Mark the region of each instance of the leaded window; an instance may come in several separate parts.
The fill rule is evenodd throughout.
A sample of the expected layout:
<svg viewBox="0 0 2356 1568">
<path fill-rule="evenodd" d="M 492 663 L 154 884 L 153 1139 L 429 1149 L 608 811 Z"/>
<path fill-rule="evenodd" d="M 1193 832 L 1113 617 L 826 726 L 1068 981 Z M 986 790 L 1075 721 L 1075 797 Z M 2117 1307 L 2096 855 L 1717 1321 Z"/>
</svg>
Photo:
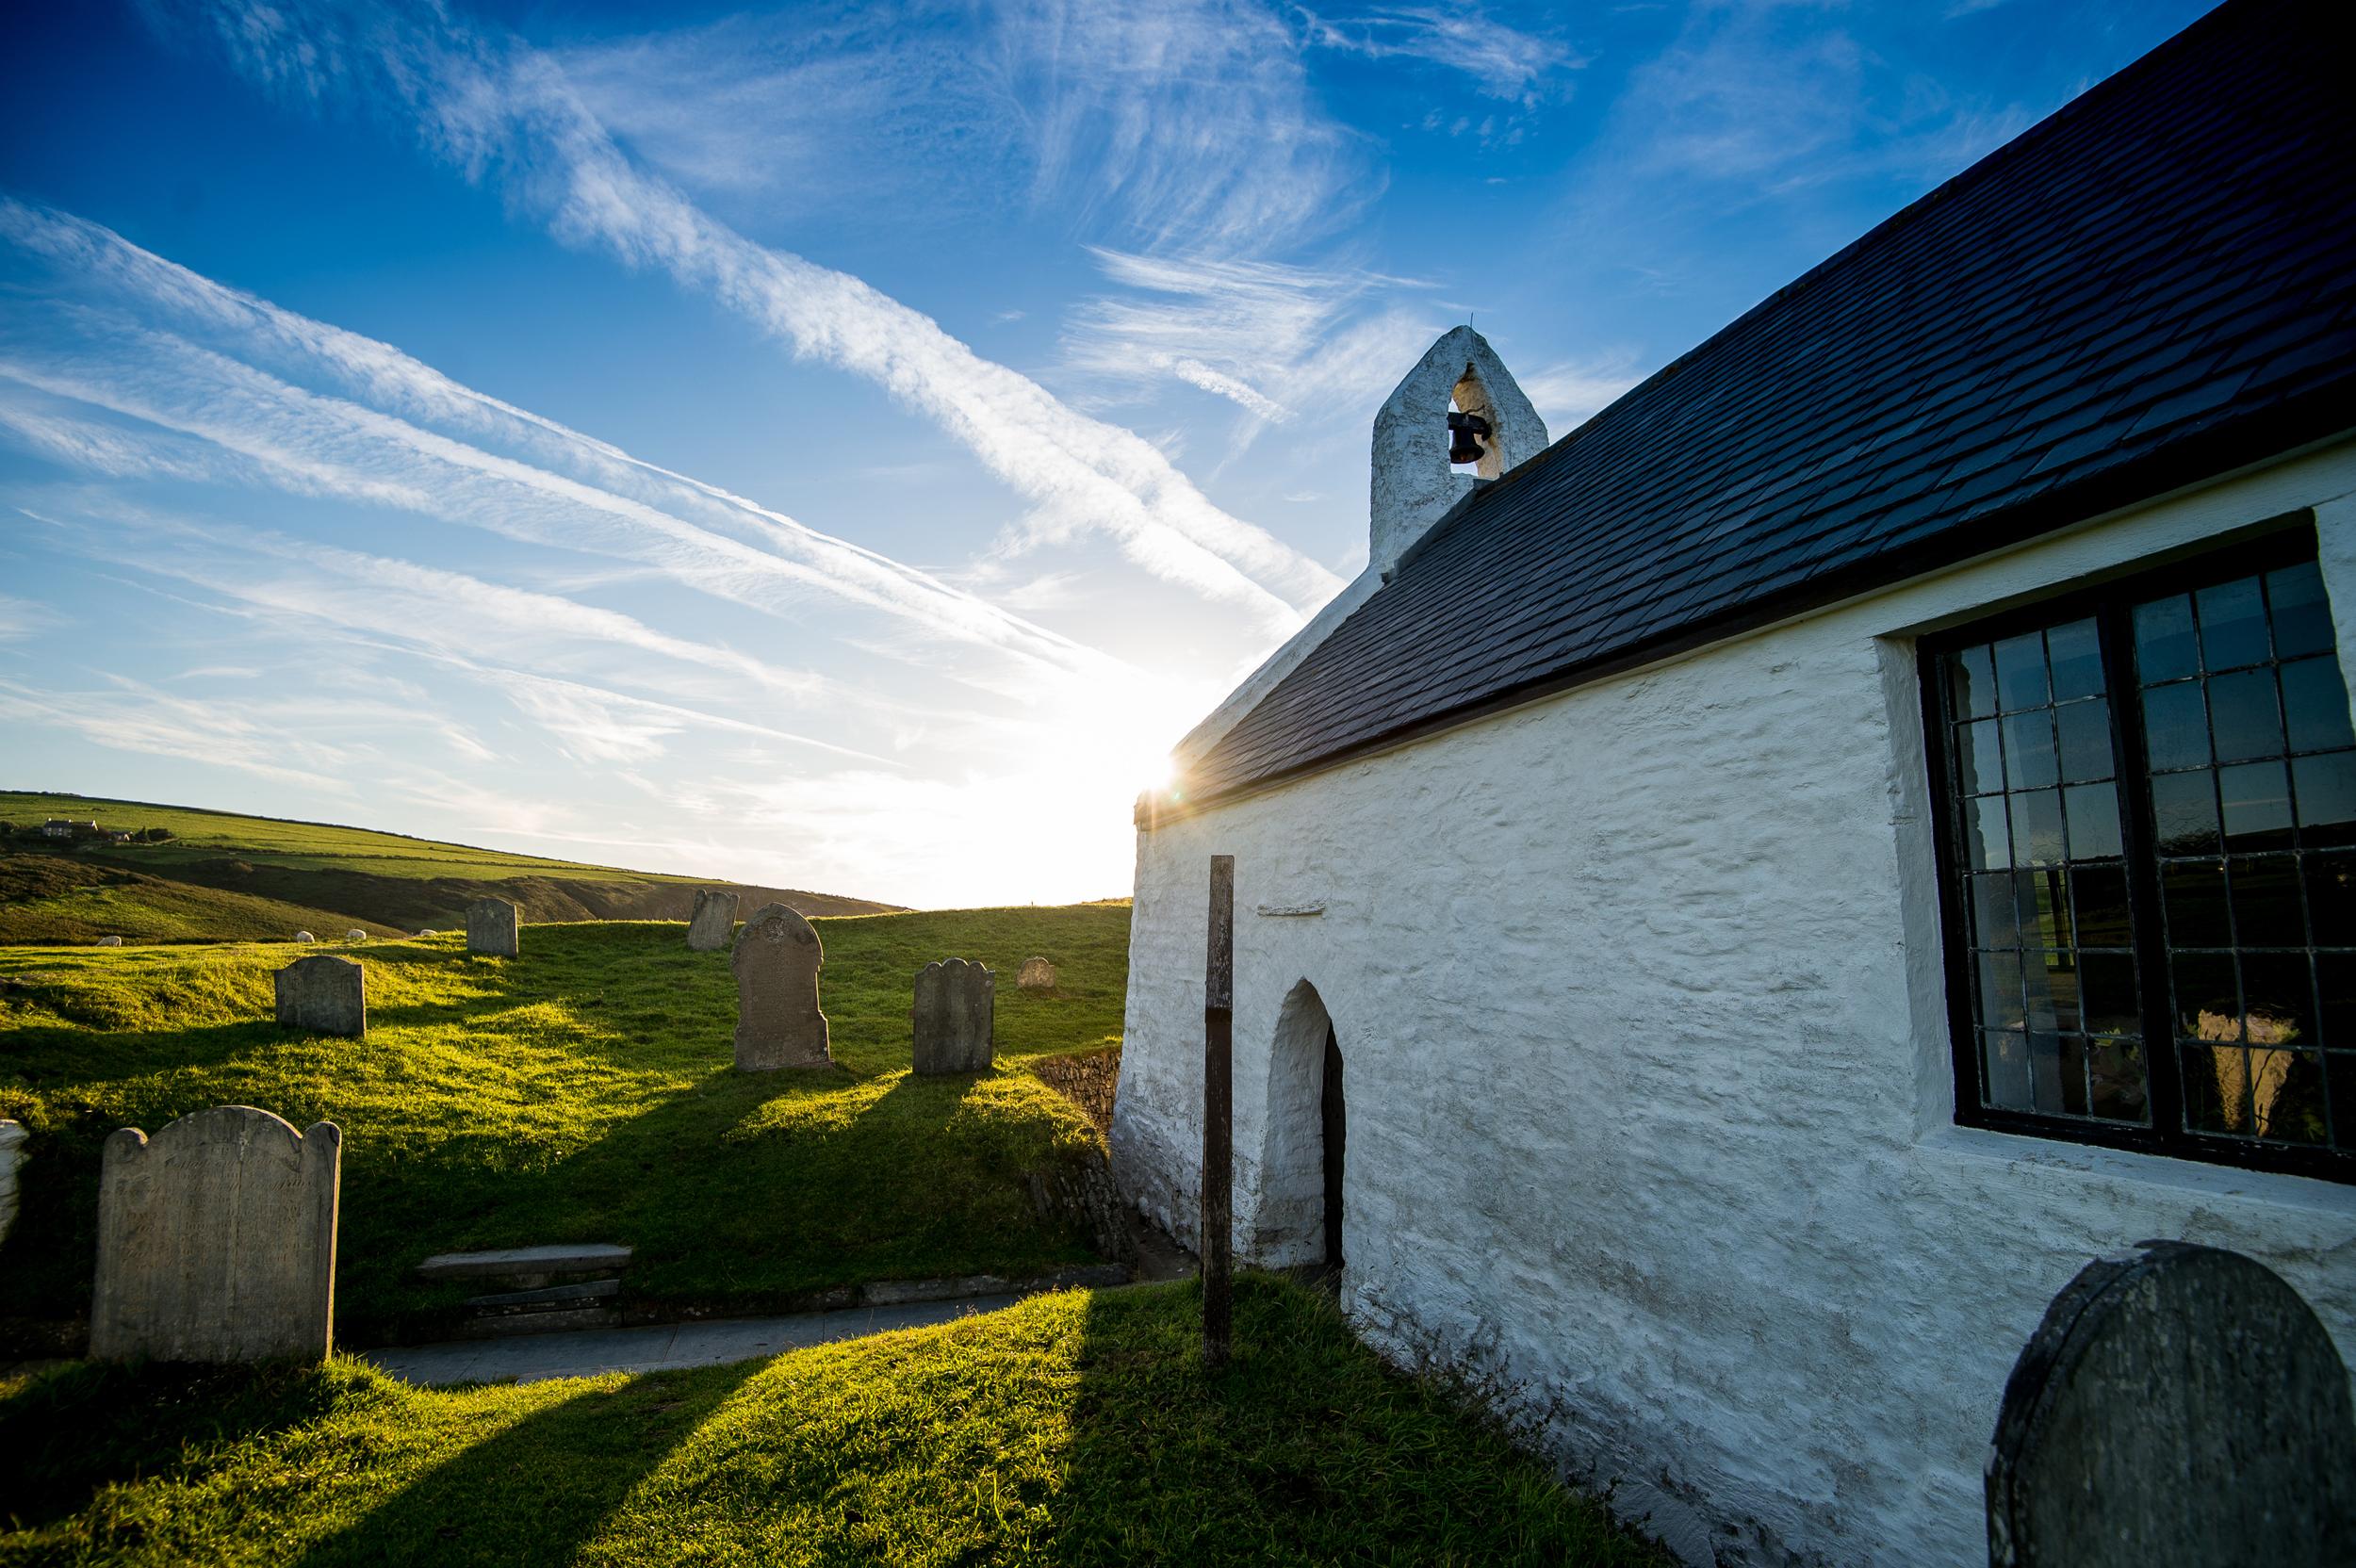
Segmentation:
<svg viewBox="0 0 2356 1568">
<path fill-rule="evenodd" d="M 2311 532 L 2194 566 L 2137 579 L 1924 642 L 1925 704 L 1939 790 L 1958 1119 L 1972 1123 L 2356 1180 L 2356 741 Z"/>
</svg>

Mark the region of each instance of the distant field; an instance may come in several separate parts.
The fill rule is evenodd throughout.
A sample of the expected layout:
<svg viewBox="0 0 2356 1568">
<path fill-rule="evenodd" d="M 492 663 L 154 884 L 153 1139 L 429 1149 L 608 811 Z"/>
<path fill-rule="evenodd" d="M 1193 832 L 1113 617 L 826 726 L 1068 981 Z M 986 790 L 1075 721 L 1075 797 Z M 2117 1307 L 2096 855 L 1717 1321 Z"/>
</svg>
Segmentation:
<svg viewBox="0 0 2356 1568">
<path fill-rule="evenodd" d="M 698 886 L 735 885 L 750 906 L 776 898 L 810 916 L 883 912 L 895 906 L 859 898 L 626 870 L 421 840 L 368 829 L 293 822 L 155 804 L 0 791 L 0 821 L 16 830 L 0 841 L 0 943 L 85 942 L 111 934 L 135 941 L 281 939 L 301 927 L 324 937 L 356 926 L 379 935 L 453 924 L 466 905 L 487 894 L 511 898 L 537 921 L 683 918 Z M 162 843 L 58 845 L 37 835 L 41 823 L 52 818 L 97 821 L 106 830 L 167 829 L 175 837 Z"/>
<path fill-rule="evenodd" d="M 377 1342 L 437 1325 L 466 1289 L 416 1283 L 414 1265 L 435 1251 L 552 1242 L 619 1241 L 638 1248 L 627 1288 L 638 1302 L 755 1311 L 806 1291 L 866 1280 L 975 1273 L 1034 1274 L 1094 1257 L 1082 1236 L 1032 1214 L 1023 1176 L 1103 1146 L 1084 1114 L 1023 1067 L 1038 1058 L 1118 1045 L 1125 987 L 1128 907 L 1104 905 L 822 919 L 823 994 L 839 1068 L 826 1074 L 738 1074 L 730 1064 L 736 997 L 728 953 L 689 953 L 679 924 L 615 923 L 526 926 L 519 960 L 469 957 L 457 935 L 351 948 L 367 966 L 371 1032 L 364 1041 L 297 1036 L 271 1023 L 270 973 L 293 956 L 284 944 L 0 950 L 0 1112 L 32 1130 L 23 1216 L 0 1256 L 0 1318 L 54 1320 L 88 1311 L 100 1143 L 118 1125 L 148 1129 L 214 1103 L 255 1103 L 303 1126 L 324 1118 L 344 1130 L 338 1332 Z M 911 979 L 924 962 L 952 955 L 978 958 L 999 971 L 998 1071 L 969 1079 L 909 1076 Z M 1055 993 L 1023 993 L 1012 976 L 1030 954 L 1048 956 L 1062 972 Z"/>
<path fill-rule="evenodd" d="M 1333 1304 L 1301 1286 L 1249 1273 L 1236 1282 L 1235 1363 L 1206 1375 L 1200 1352 L 1200 1298 L 1191 1283 L 1049 1295 L 986 1316 L 699 1370 L 434 1391 L 414 1388 L 345 1358 L 318 1370 L 179 1374 L 166 1368 L 69 1367 L 0 1387 L 0 1446 L 28 1457 L 0 1470 L 0 1561 L 91 1564 L 476 1564 L 667 1568 L 673 1564 L 1411 1564 L 1661 1568 L 1665 1555 L 1612 1526 L 1595 1500 L 1570 1491 L 1432 1386 L 1395 1375 L 1355 1341 Z"/>
</svg>

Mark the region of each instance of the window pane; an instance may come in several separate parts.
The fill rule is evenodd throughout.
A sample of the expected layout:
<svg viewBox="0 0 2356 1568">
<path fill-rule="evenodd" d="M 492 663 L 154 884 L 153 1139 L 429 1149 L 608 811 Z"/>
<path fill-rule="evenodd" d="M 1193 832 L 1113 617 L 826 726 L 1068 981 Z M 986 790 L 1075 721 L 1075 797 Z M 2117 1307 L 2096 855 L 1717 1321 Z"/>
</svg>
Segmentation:
<svg viewBox="0 0 2356 1568">
<path fill-rule="evenodd" d="M 2026 1041 L 2021 1032 L 1984 1032 L 1982 1037 L 1984 1090 L 1987 1103 L 1994 1109 L 2031 1110 Z"/>
<path fill-rule="evenodd" d="M 2152 688 L 2143 692 L 2147 754 L 2153 771 L 2203 766 L 2210 761 L 2209 741 L 2201 683 L 2196 681 Z"/>
<path fill-rule="evenodd" d="M 2242 947 L 2297 947 L 2305 945 L 2306 938 L 2296 859 L 2289 855 L 2235 858 L 2231 872 L 2234 939 Z"/>
<path fill-rule="evenodd" d="M 2052 710 L 2040 708 L 2010 715 L 2001 721 L 2006 767 L 2005 786 L 2015 791 L 2048 787 L 2059 781 L 2053 744 Z"/>
<path fill-rule="evenodd" d="M 2198 668 L 2189 597 L 2180 595 L 2135 606 L 2133 614 L 2137 679 L 2146 684 L 2195 675 Z"/>
<path fill-rule="evenodd" d="M 2241 1035 L 2235 964 L 2227 955 L 2176 952 L 2171 957 L 2170 969 L 2178 1034 L 2196 1040 L 2237 1040 Z"/>
<path fill-rule="evenodd" d="M 1991 952 L 1981 955 L 1978 960 L 1980 1021 L 1984 1027 L 2017 1028 L 2023 1024 L 2024 1011 L 2020 956 L 2010 952 Z"/>
<path fill-rule="evenodd" d="M 2222 862 L 2209 859 L 2170 861 L 2161 869 L 2162 897 L 2168 942 L 2174 947 L 2226 947 L 2231 942 L 2226 885 Z"/>
<path fill-rule="evenodd" d="M 2332 624 L 2317 564 L 2310 561 L 2268 574 L 2266 580 L 2273 624 L 2273 639 L 2277 657 L 2284 659 L 2329 650 L 2334 645 Z"/>
<path fill-rule="evenodd" d="M 2356 744 L 2356 733 L 2351 732 L 2349 703 L 2336 658 L 2329 657 L 2300 661 L 2281 666 L 2282 696 L 2291 750 L 2310 751 Z"/>
<path fill-rule="evenodd" d="M 2140 1034 L 2140 1009 L 2135 991 L 2135 974 L 2133 957 L 2125 954 L 2088 953 L 2080 955 L 2078 977 L 2082 1025 L 2088 1033 L 2131 1036 Z"/>
<path fill-rule="evenodd" d="M 2032 1109 L 2045 1114 L 2063 1114 L 2066 1102 L 2062 1087 L 2063 1069 L 2060 1038 L 2053 1035 L 2032 1030 L 2026 1037 Z"/>
<path fill-rule="evenodd" d="M 2315 973 L 2317 984 L 2317 1035 L 2323 1045 L 2356 1048 L 2356 954 L 2316 954 Z"/>
<path fill-rule="evenodd" d="M 2071 939 L 2068 886 L 2070 873 L 2058 867 L 2015 872 L 2019 891 L 2018 914 L 2021 943 L 2025 947 L 2051 947 L 2068 944 Z"/>
<path fill-rule="evenodd" d="M 1973 871 L 2004 869 L 2010 866 L 2010 835 L 2004 795 L 1978 797 L 1969 803 L 1966 829 L 1968 862 Z"/>
<path fill-rule="evenodd" d="M 2004 948 L 2018 946 L 2019 939 L 2014 909 L 2015 890 L 2010 873 L 1999 873 L 1971 876 L 1972 936 L 1973 945 L 1984 948 Z"/>
<path fill-rule="evenodd" d="M 1989 649 L 1984 645 L 1961 650 L 1951 658 L 1949 672 L 1952 711 L 1957 718 L 1975 718 L 1993 714 L 1996 705 L 1995 683 Z"/>
<path fill-rule="evenodd" d="M 2216 850 L 2219 836 L 2214 776 L 2205 771 L 2155 777 L 2150 781 L 2158 850 L 2164 856 L 2194 855 Z"/>
<path fill-rule="evenodd" d="M 2343 1150 L 2356 1146 L 2356 1052 L 2326 1052 L 2327 1093 L 2331 1109 L 2331 1128 L 2336 1145 Z"/>
<path fill-rule="evenodd" d="M 2119 857 L 2122 852 L 2116 787 L 2109 783 L 2072 787 L 2064 792 L 2070 855 L 2073 860 Z"/>
<path fill-rule="evenodd" d="M 2207 670 L 2217 671 L 2258 662 L 2269 656 L 2259 579 L 2250 577 L 2203 589 L 2196 596 L 2203 661 Z"/>
<path fill-rule="evenodd" d="M 2301 858 L 2308 909 L 2314 939 L 2318 947 L 2356 948 L 2356 855 L 2309 855 Z"/>
<path fill-rule="evenodd" d="M 2046 632 L 2054 700 L 2061 701 L 2102 694 L 2105 691 L 2096 621 L 2087 618 L 2051 628 Z"/>
<path fill-rule="evenodd" d="M 2257 1045 L 2312 1045 L 2316 1036 L 2312 976 L 2306 953 L 2244 953 L 2241 961 L 2243 999 L 2249 1040 Z"/>
<path fill-rule="evenodd" d="M 2270 666 L 2213 678 L 2207 684 L 2217 758 L 2222 762 L 2280 756 L 2284 750 L 2282 722 L 2276 707 L 2276 681 Z"/>
<path fill-rule="evenodd" d="M 2288 781 L 2282 762 L 2271 761 L 2219 769 L 2217 774 L 2225 846 L 2230 850 L 2253 850 L 2289 846 L 2291 819 Z M 2325 759 L 2306 759 L 2301 761 L 2321 761 Z"/>
<path fill-rule="evenodd" d="M 2071 783 L 2109 777 L 2114 773 L 2109 706 L 2103 698 L 2087 701 L 2069 703 L 2055 710 L 2062 776 Z"/>
<path fill-rule="evenodd" d="M 1995 643 L 1993 655 L 2000 705 L 2004 710 L 2043 704 L 2049 700 L 2041 632 L 2029 632 Z"/>
<path fill-rule="evenodd" d="M 2023 963 L 2023 976 L 2026 987 L 2026 1021 L 2031 1031 L 2074 1031 L 2079 1027 L 2077 977 L 2074 966 L 2068 952 L 2050 950 L 2037 956 L 2036 961 Z"/>
<path fill-rule="evenodd" d="M 2078 942 L 2088 946 L 2126 946 L 2131 940 L 2124 869 L 2117 867 L 2085 867 L 2072 869 L 2071 876 Z"/>
<path fill-rule="evenodd" d="M 2004 787 L 1999 737 L 1999 722 L 1993 719 L 1955 727 L 1957 770 L 1963 790 L 1972 795 L 1999 792 Z"/>
<path fill-rule="evenodd" d="M 2148 1123 L 2148 1097 L 2142 1046 L 2137 1042 L 2115 1040 L 2089 1041 L 2089 1075 L 2092 1095 L 2091 1113 L 2097 1117 L 2141 1124 Z"/>
<path fill-rule="evenodd" d="M 2044 789 L 2010 795 L 2014 863 L 2018 866 L 2058 865 L 2064 858 L 2063 821 L 2059 790 Z"/>
<path fill-rule="evenodd" d="M 2342 751 L 2295 759 L 2292 767 L 2298 792 L 2301 844 L 2310 848 L 2356 842 L 2356 753 Z"/>
</svg>

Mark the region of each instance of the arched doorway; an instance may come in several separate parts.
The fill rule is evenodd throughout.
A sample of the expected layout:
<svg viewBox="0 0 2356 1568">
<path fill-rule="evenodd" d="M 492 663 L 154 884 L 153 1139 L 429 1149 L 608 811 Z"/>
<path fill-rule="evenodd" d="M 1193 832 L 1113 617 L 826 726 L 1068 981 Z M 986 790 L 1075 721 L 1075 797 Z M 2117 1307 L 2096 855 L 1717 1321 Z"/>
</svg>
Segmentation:
<svg viewBox="0 0 2356 1568">
<path fill-rule="evenodd" d="M 1347 1122 L 1342 1054 L 1337 1030 L 1317 988 L 1305 978 L 1296 985 L 1283 1003 L 1271 1045 L 1266 1119 L 1260 1143 L 1257 1204 L 1252 1222 L 1251 1254 L 1254 1261 L 1273 1267 L 1342 1266 L 1346 1257 Z"/>
</svg>

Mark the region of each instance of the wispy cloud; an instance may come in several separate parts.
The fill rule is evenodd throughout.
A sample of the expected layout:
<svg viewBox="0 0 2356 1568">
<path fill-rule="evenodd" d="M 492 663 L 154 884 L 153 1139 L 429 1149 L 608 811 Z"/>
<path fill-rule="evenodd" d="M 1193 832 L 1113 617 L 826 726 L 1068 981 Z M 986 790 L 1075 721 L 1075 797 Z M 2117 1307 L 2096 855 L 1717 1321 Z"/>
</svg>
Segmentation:
<svg viewBox="0 0 2356 1568">
<path fill-rule="evenodd" d="M 1585 66 L 1587 59 L 1562 41 L 1515 28 L 1477 8 L 1376 7 L 1352 15 L 1319 16 L 1304 9 L 1301 12 L 1313 43 L 1372 58 L 1405 58 L 1424 61 L 1469 75 L 1489 97 L 1529 100 L 1549 75 Z"/>
<path fill-rule="evenodd" d="M 1557 363 L 1518 378 L 1522 388 L 1546 419 L 1551 433 L 1560 436 L 1627 392 L 1643 379 L 1634 350 L 1620 349 L 1580 360 Z"/>
<path fill-rule="evenodd" d="M 1219 510 L 1147 440 L 1069 409 L 1030 379 L 978 356 L 927 318 L 849 275 L 744 238 L 633 161 L 615 143 L 553 60 L 513 37 L 483 34 L 439 11 L 231 5 L 205 8 L 212 34 L 233 61 L 258 80 L 315 94 L 359 90 L 409 107 L 428 143 L 474 177 L 496 181 L 544 215 L 558 237 L 666 271 L 683 286 L 707 292 L 802 353 L 871 379 L 965 443 L 990 471 L 1028 498 L 1108 532 L 1146 569 L 1253 612 L 1270 628 L 1288 627 L 1340 586 L 1331 574 L 1261 530 Z"/>
</svg>

